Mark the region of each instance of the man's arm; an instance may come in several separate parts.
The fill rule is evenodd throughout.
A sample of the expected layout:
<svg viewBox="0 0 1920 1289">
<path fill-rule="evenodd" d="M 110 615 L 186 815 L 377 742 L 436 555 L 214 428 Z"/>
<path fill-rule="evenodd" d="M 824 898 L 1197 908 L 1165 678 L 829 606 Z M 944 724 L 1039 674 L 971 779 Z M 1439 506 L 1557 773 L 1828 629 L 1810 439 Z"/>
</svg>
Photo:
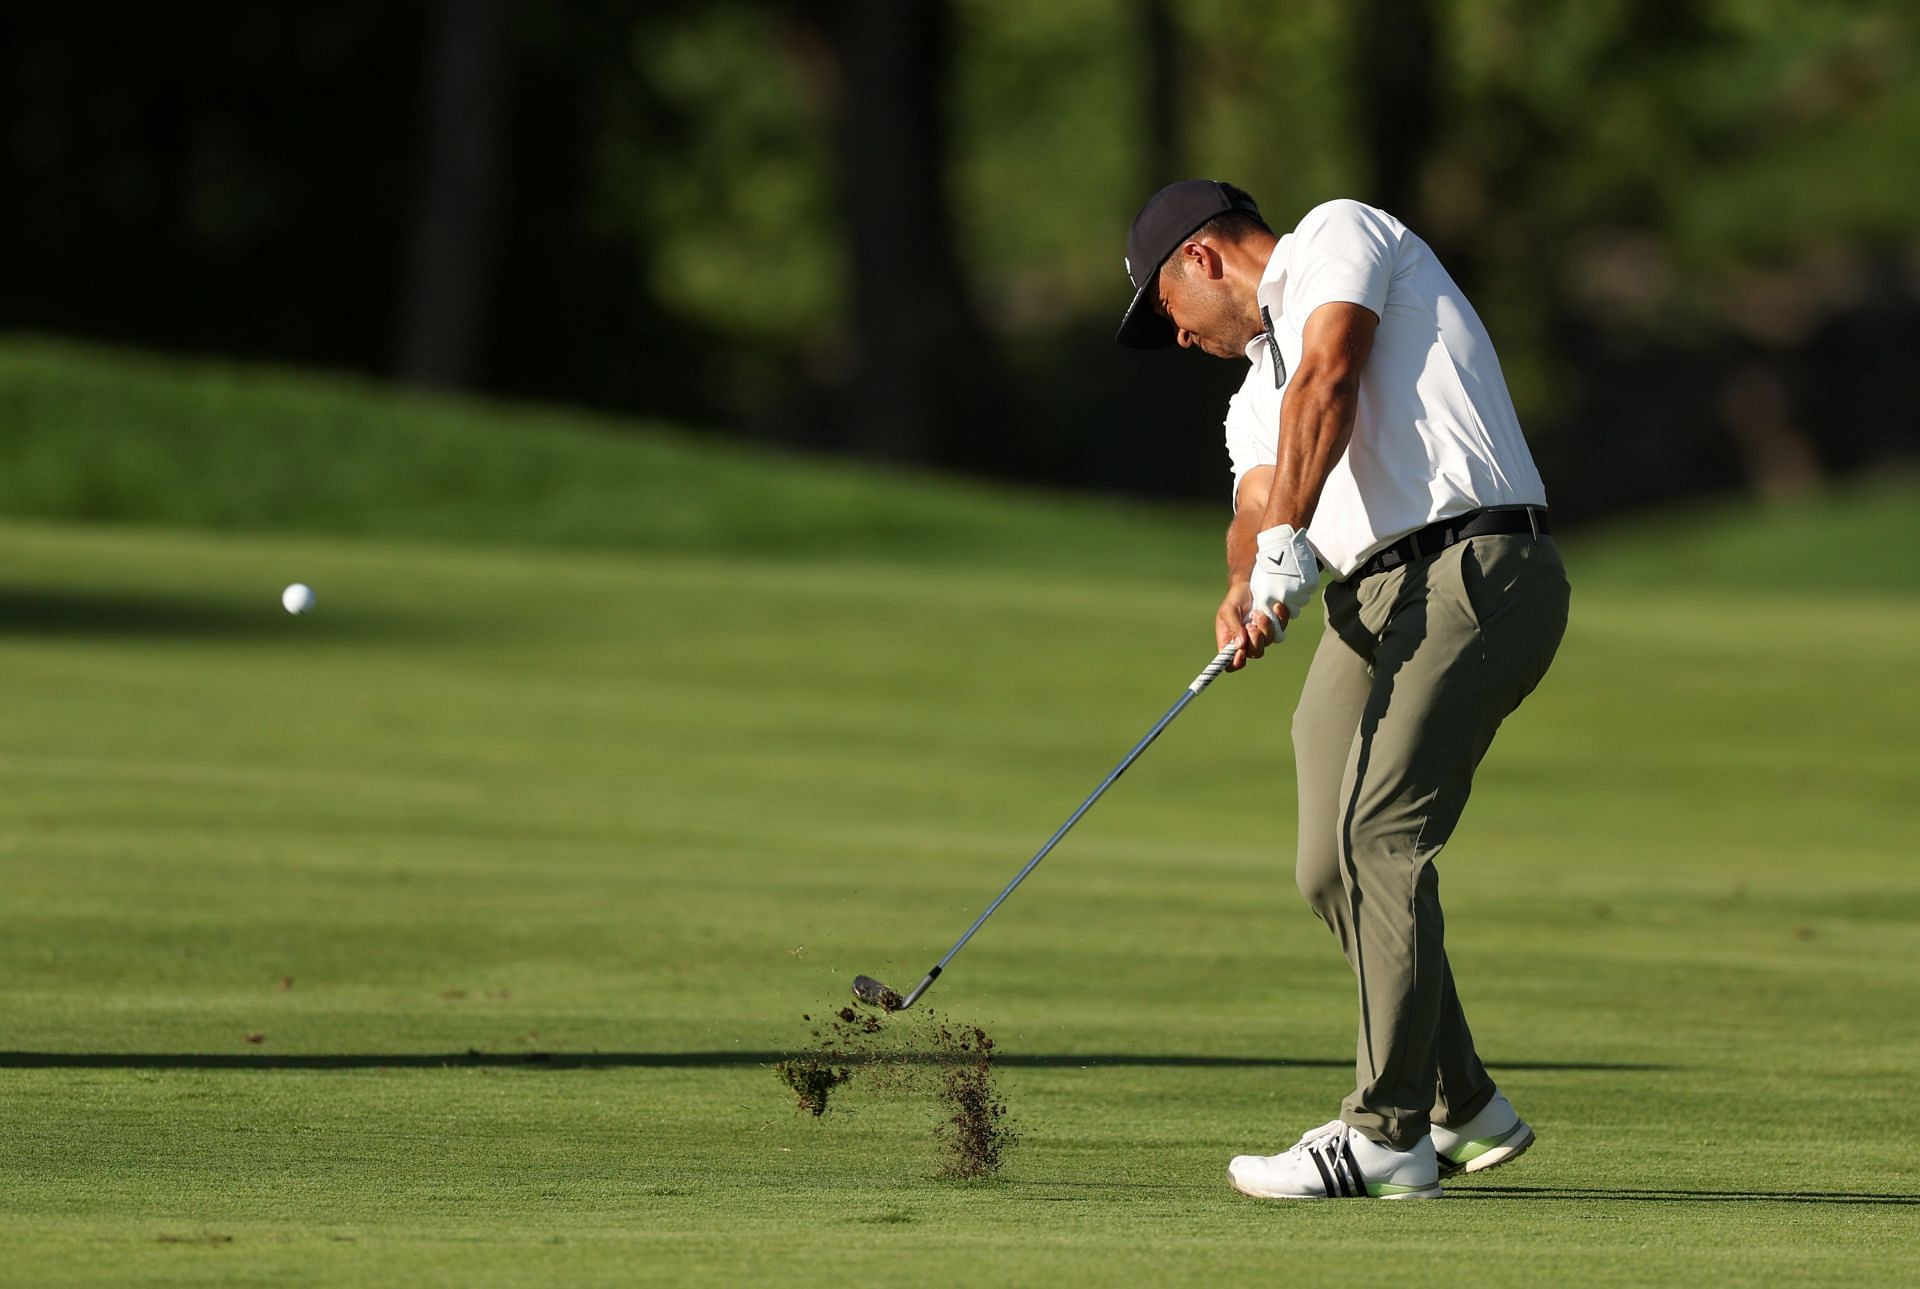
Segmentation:
<svg viewBox="0 0 1920 1289">
<path fill-rule="evenodd" d="M 1370 350 L 1379 318 L 1363 305 L 1337 302 L 1323 305 L 1310 316 L 1304 331 L 1302 356 L 1283 398 L 1275 475 L 1260 530 L 1286 523 L 1304 529 L 1312 518 L 1327 477 L 1349 442 L 1355 418 L 1361 372 Z"/>
<path fill-rule="evenodd" d="M 1256 538 L 1266 511 L 1275 471 L 1272 466 L 1258 466 L 1245 471 L 1238 485 L 1235 498 L 1235 513 L 1226 535 L 1227 593 L 1216 615 L 1216 648 L 1224 649 L 1230 642 L 1242 645 L 1227 670 L 1238 670 L 1251 658 L 1260 657 L 1264 650 L 1264 643 L 1255 649 L 1248 640 L 1246 620 L 1251 611 L 1250 578 L 1257 551 Z"/>
<path fill-rule="evenodd" d="M 1379 317 L 1363 305 L 1332 301 L 1313 310 L 1304 329 L 1302 356 L 1283 398 L 1278 436 L 1277 458 L 1266 502 L 1253 533 L 1285 524 L 1304 530 L 1313 516 L 1328 475 L 1349 444 L 1357 408 L 1360 375 L 1372 345 Z M 1273 640 L 1272 623 L 1258 613 L 1249 631 L 1254 658 Z"/>
</svg>

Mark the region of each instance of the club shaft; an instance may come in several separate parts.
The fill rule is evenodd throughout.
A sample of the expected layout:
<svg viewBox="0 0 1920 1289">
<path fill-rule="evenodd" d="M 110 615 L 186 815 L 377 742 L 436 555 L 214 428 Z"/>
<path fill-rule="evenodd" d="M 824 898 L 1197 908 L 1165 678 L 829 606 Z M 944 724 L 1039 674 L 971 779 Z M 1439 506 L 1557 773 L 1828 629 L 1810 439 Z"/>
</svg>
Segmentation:
<svg viewBox="0 0 1920 1289">
<path fill-rule="evenodd" d="M 912 1006 L 978 930 L 1119 777 L 1127 770 L 1194 698 L 1206 688 L 1226 667 L 1236 653 L 1236 646 L 1228 646 L 1220 652 L 1183 692 L 1179 698 L 1019 871 L 1007 885 L 982 912 L 903 1001 L 902 1008 Z"/>
</svg>

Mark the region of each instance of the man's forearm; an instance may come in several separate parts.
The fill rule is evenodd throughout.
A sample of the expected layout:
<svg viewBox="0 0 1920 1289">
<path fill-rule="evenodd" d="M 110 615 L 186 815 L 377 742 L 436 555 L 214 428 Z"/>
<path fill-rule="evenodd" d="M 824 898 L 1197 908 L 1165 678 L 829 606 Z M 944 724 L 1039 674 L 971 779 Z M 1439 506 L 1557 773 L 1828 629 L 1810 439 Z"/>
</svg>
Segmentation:
<svg viewBox="0 0 1920 1289">
<path fill-rule="evenodd" d="M 1328 476 L 1349 442 L 1357 409 L 1358 372 L 1336 376 L 1299 372 L 1283 400 L 1274 482 L 1257 531 L 1285 524 L 1304 530 L 1311 520 Z"/>
<path fill-rule="evenodd" d="M 1226 552 L 1227 578 L 1229 589 L 1247 586 L 1257 553 L 1256 537 L 1261 528 L 1265 507 L 1243 506 L 1235 515 L 1226 533 Z"/>
</svg>

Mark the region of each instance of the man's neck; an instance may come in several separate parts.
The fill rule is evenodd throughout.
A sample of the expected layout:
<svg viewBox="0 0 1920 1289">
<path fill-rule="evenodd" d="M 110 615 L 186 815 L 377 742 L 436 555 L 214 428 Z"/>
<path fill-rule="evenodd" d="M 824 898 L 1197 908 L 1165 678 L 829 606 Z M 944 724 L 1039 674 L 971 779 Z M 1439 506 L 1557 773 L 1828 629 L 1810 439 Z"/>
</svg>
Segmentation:
<svg viewBox="0 0 1920 1289">
<path fill-rule="evenodd" d="M 1264 337 L 1265 330 L 1259 315 L 1257 292 L 1279 239 L 1268 234 L 1255 234 L 1220 247 L 1223 273 L 1235 300 L 1243 304 L 1248 328 L 1243 348 Z"/>
</svg>

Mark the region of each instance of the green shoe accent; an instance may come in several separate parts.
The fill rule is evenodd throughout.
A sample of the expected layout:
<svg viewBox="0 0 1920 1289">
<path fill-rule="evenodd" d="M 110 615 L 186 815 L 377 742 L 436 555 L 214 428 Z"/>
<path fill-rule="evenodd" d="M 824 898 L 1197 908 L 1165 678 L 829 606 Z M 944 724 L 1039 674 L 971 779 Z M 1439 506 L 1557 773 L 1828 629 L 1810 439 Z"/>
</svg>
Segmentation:
<svg viewBox="0 0 1920 1289">
<path fill-rule="evenodd" d="M 1535 1141 L 1535 1135 L 1526 1121 L 1518 1121 L 1510 1130 L 1499 1135 L 1462 1142 L 1452 1153 L 1436 1153 L 1436 1159 L 1443 1179 L 1467 1172 L 1477 1172 L 1499 1167 L 1526 1152 Z M 1497 1152 L 1498 1157 L 1474 1167 L 1473 1162 Z"/>
<path fill-rule="evenodd" d="M 1470 1141 L 1450 1155 L 1450 1159 L 1457 1164 L 1464 1165 L 1501 1144 L 1511 1133 L 1499 1137 L 1478 1139 Z"/>
<path fill-rule="evenodd" d="M 1386 1183 L 1369 1183 L 1365 1186 L 1369 1197 L 1387 1199 L 1417 1197 L 1437 1197 L 1442 1193 L 1438 1185 L 1424 1187 Z"/>
</svg>

